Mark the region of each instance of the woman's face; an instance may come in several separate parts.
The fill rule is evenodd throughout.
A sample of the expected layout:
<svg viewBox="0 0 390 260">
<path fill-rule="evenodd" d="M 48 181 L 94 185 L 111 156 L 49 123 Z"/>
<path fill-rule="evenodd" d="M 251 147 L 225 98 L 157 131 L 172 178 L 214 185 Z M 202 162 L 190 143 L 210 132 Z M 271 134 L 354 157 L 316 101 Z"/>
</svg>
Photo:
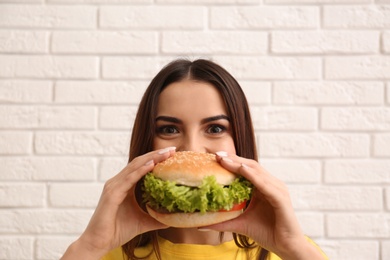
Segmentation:
<svg viewBox="0 0 390 260">
<path fill-rule="evenodd" d="M 154 149 L 158 149 L 175 146 L 177 151 L 217 152 L 218 151 L 224 151 L 235 154 L 235 150 L 234 143 L 231 132 L 231 126 L 223 100 L 217 89 L 212 85 L 208 83 L 190 80 L 184 80 L 168 85 L 160 94 L 157 108 L 156 127 L 156 134 L 154 140 Z"/>
</svg>

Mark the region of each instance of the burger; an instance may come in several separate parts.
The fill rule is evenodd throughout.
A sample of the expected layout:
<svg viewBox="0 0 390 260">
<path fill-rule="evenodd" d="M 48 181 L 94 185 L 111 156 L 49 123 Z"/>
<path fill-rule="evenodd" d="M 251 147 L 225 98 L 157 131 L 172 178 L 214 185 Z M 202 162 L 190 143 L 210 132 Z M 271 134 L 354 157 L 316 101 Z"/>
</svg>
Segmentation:
<svg viewBox="0 0 390 260">
<path fill-rule="evenodd" d="M 184 228 L 199 227 L 214 224 L 235 218 L 242 214 L 245 208 L 247 203 L 251 197 L 252 187 L 251 183 L 241 176 L 239 176 L 223 168 L 216 160 L 214 154 L 187 151 L 183 152 L 177 152 L 171 157 L 155 166 L 153 170 L 144 177 L 143 186 L 143 199 L 146 204 L 146 208 L 149 214 L 158 221 L 168 226 Z"/>
</svg>

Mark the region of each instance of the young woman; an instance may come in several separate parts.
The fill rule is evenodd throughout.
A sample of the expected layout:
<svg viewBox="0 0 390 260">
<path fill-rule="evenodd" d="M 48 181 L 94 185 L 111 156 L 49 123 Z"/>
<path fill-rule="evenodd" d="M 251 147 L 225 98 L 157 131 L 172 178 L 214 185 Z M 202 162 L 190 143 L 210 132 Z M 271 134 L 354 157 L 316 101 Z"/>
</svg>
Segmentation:
<svg viewBox="0 0 390 260">
<path fill-rule="evenodd" d="M 211 61 L 203 60 L 190 61 L 184 60 L 177 60 L 164 67 L 151 82 L 142 99 L 134 125 L 130 147 L 129 163 L 124 169 L 105 184 L 100 200 L 87 228 L 79 238 L 69 246 L 62 259 L 190 259 L 327 259 L 316 245 L 303 234 L 293 210 L 286 186 L 267 172 L 257 161 L 257 153 L 253 128 L 247 102 L 243 92 L 236 80 L 224 69 Z M 253 196 L 244 214 L 232 220 L 200 229 L 184 229 L 168 227 L 156 221 L 145 212 L 138 183 L 144 175 L 153 169 L 154 165 L 173 155 L 177 151 L 191 151 L 215 153 L 217 161 L 225 168 L 245 177 L 254 185 L 255 189 Z"/>
</svg>

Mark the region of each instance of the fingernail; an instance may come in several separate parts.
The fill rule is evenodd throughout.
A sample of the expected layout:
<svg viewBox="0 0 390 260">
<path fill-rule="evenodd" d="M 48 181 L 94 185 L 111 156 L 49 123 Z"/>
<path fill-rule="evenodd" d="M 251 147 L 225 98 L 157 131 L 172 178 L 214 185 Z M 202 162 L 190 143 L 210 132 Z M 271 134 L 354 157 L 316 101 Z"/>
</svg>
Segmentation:
<svg viewBox="0 0 390 260">
<path fill-rule="evenodd" d="M 221 157 L 227 157 L 228 156 L 227 152 L 223 151 L 220 151 L 216 152 L 217 155 Z"/>
<path fill-rule="evenodd" d="M 233 159 L 232 161 L 231 159 L 226 157 L 222 157 L 222 160 L 229 163 L 233 163 Z"/>
<path fill-rule="evenodd" d="M 172 151 L 176 149 L 176 147 L 169 147 L 165 148 L 159 151 L 158 154 L 162 154 Z"/>
<path fill-rule="evenodd" d="M 206 232 L 211 231 L 211 229 L 203 228 L 198 228 L 198 231 L 202 232 Z"/>
<path fill-rule="evenodd" d="M 153 162 L 155 161 L 151 160 L 147 162 L 146 161 L 145 166 L 149 166 L 150 165 L 155 163 Z"/>
</svg>

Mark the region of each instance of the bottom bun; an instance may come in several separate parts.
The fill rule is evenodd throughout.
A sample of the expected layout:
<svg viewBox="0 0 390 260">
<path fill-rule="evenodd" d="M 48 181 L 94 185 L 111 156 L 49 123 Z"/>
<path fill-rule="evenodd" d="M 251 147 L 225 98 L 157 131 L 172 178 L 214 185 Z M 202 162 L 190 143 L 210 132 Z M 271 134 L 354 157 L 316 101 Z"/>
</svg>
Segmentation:
<svg viewBox="0 0 390 260">
<path fill-rule="evenodd" d="M 161 213 L 151 208 L 147 203 L 146 207 L 148 212 L 153 218 L 162 223 L 168 226 L 182 228 L 189 228 L 200 227 L 214 224 L 233 219 L 237 217 L 243 213 L 243 210 L 229 211 L 213 212 L 199 213 L 201 212 L 189 213 Z"/>
</svg>

